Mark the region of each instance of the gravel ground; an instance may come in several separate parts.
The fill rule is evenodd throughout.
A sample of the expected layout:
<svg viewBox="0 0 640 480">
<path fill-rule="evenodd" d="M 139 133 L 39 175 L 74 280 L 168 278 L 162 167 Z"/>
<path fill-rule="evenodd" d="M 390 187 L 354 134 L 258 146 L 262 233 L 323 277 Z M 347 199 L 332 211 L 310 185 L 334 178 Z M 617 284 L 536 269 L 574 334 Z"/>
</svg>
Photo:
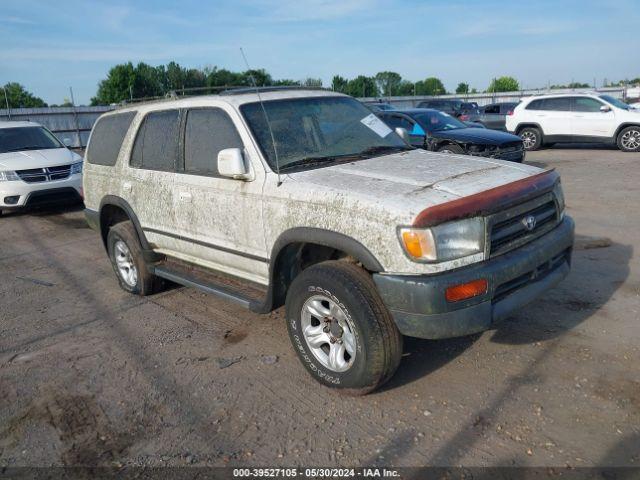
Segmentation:
<svg viewBox="0 0 640 480">
<path fill-rule="evenodd" d="M 45 465 L 124 465 L 343 466 L 372 465 L 405 466 L 437 465 L 450 466 L 636 466 L 640 464 L 640 270 L 634 249 L 640 248 L 640 154 L 624 154 L 612 149 L 586 149 L 574 147 L 536 152 L 527 156 L 527 162 L 557 168 L 562 175 L 568 207 L 577 224 L 577 242 L 572 273 L 561 285 L 493 330 L 480 335 L 441 341 L 406 339 L 404 358 L 393 380 L 380 391 L 361 398 L 345 397 L 319 385 L 307 375 L 290 346 L 281 310 L 263 317 L 189 288 L 175 288 L 145 299 L 120 291 L 98 236 L 87 228 L 80 209 L 7 214 L 0 221 L 0 466 Z"/>
</svg>

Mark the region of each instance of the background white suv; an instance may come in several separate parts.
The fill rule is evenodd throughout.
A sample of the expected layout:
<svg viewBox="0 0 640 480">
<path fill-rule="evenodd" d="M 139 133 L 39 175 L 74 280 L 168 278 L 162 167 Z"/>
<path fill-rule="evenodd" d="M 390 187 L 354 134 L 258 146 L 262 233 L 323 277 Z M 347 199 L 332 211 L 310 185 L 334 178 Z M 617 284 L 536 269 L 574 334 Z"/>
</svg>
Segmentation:
<svg viewBox="0 0 640 480">
<path fill-rule="evenodd" d="M 34 122 L 0 122 L 0 212 L 30 206 L 71 201 L 80 201 L 82 196 L 82 157 L 66 148 L 49 130 Z"/>
<path fill-rule="evenodd" d="M 537 96 L 526 98 L 513 110 L 513 114 L 506 117 L 506 129 L 522 137 L 525 150 L 535 150 L 544 145 L 563 142 L 572 143 L 615 143 L 621 151 L 640 152 L 640 112 L 631 108 L 623 102 L 610 96 L 586 93 Z"/>
</svg>

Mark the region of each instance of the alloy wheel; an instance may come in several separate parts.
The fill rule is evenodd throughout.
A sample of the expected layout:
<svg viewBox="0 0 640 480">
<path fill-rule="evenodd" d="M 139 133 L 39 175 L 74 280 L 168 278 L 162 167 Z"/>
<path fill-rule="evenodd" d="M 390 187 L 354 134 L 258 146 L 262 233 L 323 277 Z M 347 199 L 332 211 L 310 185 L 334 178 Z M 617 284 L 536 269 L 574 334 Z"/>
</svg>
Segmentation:
<svg viewBox="0 0 640 480">
<path fill-rule="evenodd" d="M 301 326 L 306 343 L 317 360 L 325 367 L 335 372 L 345 372 L 352 366 L 356 355 L 356 339 L 353 326 L 350 319 L 341 306 L 332 299 L 324 295 L 314 295 L 304 303 L 301 313 Z"/>
<path fill-rule="evenodd" d="M 640 130 L 632 129 L 625 132 L 621 139 L 621 143 L 624 148 L 630 150 L 637 150 L 640 146 Z"/>
<path fill-rule="evenodd" d="M 526 131 L 521 134 L 522 142 L 523 140 L 523 145 L 525 149 L 529 149 L 534 147 L 537 141 L 537 136 L 534 132 L 530 131 Z"/>
<path fill-rule="evenodd" d="M 114 247 L 114 251 L 117 269 L 120 276 L 127 285 L 132 288 L 136 286 L 138 279 L 138 273 L 129 248 L 123 240 L 116 240 Z"/>
</svg>

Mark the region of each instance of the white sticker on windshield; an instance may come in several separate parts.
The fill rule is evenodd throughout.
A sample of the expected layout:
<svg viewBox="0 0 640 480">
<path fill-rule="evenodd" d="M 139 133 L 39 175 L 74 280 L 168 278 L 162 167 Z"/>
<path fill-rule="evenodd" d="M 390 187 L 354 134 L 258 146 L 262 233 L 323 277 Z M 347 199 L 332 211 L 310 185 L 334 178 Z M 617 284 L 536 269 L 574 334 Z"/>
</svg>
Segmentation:
<svg viewBox="0 0 640 480">
<path fill-rule="evenodd" d="M 361 119 L 361 122 L 373 131 L 378 135 L 383 138 L 387 136 L 392 130 L 373 113 Z"/>
</svg>

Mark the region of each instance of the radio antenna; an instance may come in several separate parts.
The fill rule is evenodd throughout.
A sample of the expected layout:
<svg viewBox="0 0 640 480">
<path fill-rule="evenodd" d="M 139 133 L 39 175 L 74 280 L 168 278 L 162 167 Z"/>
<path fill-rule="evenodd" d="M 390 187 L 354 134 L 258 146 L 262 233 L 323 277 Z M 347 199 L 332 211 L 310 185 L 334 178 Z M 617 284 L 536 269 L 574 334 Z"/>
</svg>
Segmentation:
<svg viewBox="0 0 640 480">
<path fill-rule="evenodd" d="M 274 151 L 275 162 L 277 177 L 277 186 L 283 185 L 281 180 L 279 163 L 278 153 L 274 136 L 273 131 L 271 127 L 269 118 L 265 107 L 262 101 L 259 89 L 253 76 L 251 67 L 250 67 L 245 54 L 242 47 L 239 47 L 246 66 L 252 84 L 255 90 L 262 110 L 264 115 L 265 119 L 271 138 Z"/>
</svg>

